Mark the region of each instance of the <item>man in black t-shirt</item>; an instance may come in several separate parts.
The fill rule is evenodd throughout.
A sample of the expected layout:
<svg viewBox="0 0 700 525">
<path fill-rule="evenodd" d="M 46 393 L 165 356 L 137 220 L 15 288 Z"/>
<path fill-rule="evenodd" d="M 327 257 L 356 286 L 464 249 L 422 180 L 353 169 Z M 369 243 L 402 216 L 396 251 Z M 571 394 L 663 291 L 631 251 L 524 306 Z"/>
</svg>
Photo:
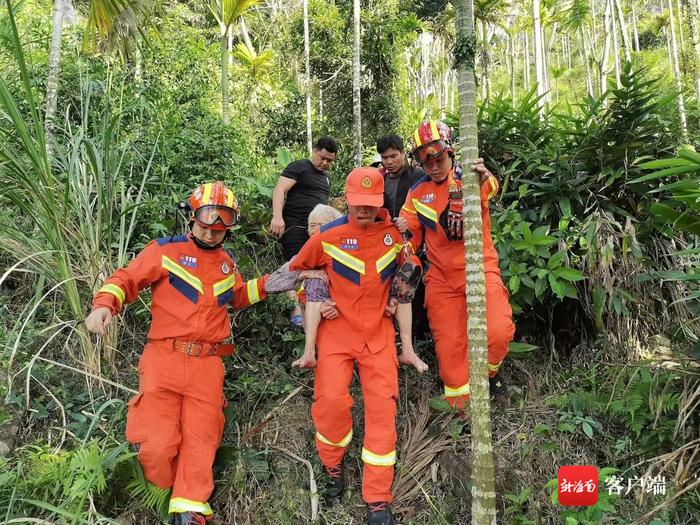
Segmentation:
<svg viewBox="0 0 700 525">
<path fill-rule="evenodd" d="M 274 189 L 272 198 L 273 216 L 270 225 L 270 233 L 281 240 L 285 260 L 289 261 L 301 248 L 309 238 L 307 232 L 309 214 L 317 204 L 329 205 L 330 182 L 326 172 L 336 157 L 338 146 L 336 140 L 330 137 L 320 137 L 314 145 L 311 159 L 298 160 L 291 163 L 284 169 Z M 292 312 L 290 319 L 293 324 L 302 326 L 301 309 L 298 304 Z"/>
<path fill-rule="evenodd" d="M 396 135 L 388 135 L 380 138 L 377 143 L 377 151 L 381 158 L 382 167 L 380 170 L 384 176 L 385 187 L 383 207 L 388 210 L 392 218 L 398 217 L 410 188 L 426 174 L 421 168 L 412 166 L 407 160 L 402 139 Z"/>
<path fill-rule="evenodd" d="M 270 232 L 281 240 L 284 256 L 287 261 L 296 254 L 308 239 L 307 230 L 308 215 L 318 203 L 328 205 L 330 193 L 330 184 L 326 171 L 335 159 L 338 147 L 336 141 L 329 137 L 322 137 L 316 142 L 311 159 L 298 160 L 291 163 L 285 168 L 276 185 L 273 192 L 273 216 L 270 226 Z"/>
</svg>

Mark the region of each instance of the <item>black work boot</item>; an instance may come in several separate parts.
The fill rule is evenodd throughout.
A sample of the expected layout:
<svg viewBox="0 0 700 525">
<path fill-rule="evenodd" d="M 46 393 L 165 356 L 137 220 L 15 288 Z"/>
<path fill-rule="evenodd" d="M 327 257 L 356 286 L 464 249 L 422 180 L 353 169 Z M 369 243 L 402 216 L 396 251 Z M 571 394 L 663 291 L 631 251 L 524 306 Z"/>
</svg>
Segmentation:
<svg viewBox="0 0 700 525">
<path fill-rule="evenodd" d="M 368 503 L 368 512 L 367 525 L 394 525 L 395 523 L 391 509 L 387 502 L 378 502 L 374 503 Z"/>
<path fill-rule="evenodd" d="M 170 525 L 207 525 L 207 518 L 203 515 L 197 512 L 185 512 L 181 513 L 173 513 L 170 518 Z"/>
<path fill-rule="evenodd" d="M 499 398 L 503 399 L 507 397 L 507 389 L 506 384 L 502 377 L 498 374 L 493 377 L 489 377 L 489 388 L 491 397 Z"/>
<path fill-rule="evenodd" d="M 324 464 L 324 471 L 327 477 L 327 481 L 324 496 L 324 500 L 327 505 L 331 505 L 341 498 L 345 488 L 345 481 L 342 463 L 331 467 L 326 467 Z"/>
</svg>

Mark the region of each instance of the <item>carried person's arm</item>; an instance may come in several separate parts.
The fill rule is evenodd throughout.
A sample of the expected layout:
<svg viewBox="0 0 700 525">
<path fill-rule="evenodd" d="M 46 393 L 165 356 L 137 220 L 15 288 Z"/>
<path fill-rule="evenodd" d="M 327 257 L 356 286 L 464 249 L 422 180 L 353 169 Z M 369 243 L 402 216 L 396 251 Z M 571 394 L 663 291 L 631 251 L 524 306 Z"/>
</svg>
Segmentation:
<svg viewBox="0 0 700 525">
<path fill-rule="evenodd" d="M 277 237 L 281 237 L 284 233 L 285 229 L 285 223 L 282 214 L 286 196 L 289 191 L 297 182 L 295 179 L 289 178 L 281 175 L 273 191 L 272 201 L 273 215 L 270 226 L 270 230 L 271 234 Z"/>
</svg>

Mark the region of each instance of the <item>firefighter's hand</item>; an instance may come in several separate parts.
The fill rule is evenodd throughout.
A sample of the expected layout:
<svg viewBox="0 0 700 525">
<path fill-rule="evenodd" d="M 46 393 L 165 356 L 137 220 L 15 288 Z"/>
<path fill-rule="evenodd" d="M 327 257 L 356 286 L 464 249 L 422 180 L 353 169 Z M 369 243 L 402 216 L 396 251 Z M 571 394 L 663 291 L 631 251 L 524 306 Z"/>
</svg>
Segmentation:
<svg viewBox="0 0 700 525">
<path fill-rule="evenodd" d="M 388 301 L 384 311 L 384 316 L 388 317 L 392 317 L 396 312 L 398 304 L 398 300 L 397 299 L 392 297 Z"/>
<path fill-rule="evenodd" d="M 112 314 L 109 308 L 103 307 L 99 307 L 92 311 L 85 320 L 86 328 L 91 332 L 103 336 L 112 319 Z"/>
<path fill-rule="evenodd" d="M 278 238 L 282 236 L 285 230 L 286 225 L 284 219 L 280 217 L 278 218 L 273 217 L 270 224 L 270 233 L 274 236 Z"/>
<path fill-rule="evenodd" d="M 489 177 L 493 176 L 489 169 L 484 164 L 483 158 L 479 158 L 470 166 L 475 170 L 479 176 L 480 185 L 486 182 Z"/>
<path fill-rule="evenodd" d="M 329 299 L 327 299 L 322 302 L 320 311 L 321 315 L 324 319 L 334 319 L 338 317 L 339 313 L 335 302 Z"/>
<path fill-rule="evenodd" d="M 402 234 L 406 232 L 408 228 L 408 224 L 406 218 L 404 217 L 397 217 L 392 220 L 397 228 Z"/>
<path fill-rule="evenodd" d="M 312 279 L 321 279 L 324 283 L 328 284 L 328 276 L 325 270 L 319 269 L 315 269 L 313 270 L 304 270 L 300 271 L 299 276 L 299 280 Z"/>
</svg>

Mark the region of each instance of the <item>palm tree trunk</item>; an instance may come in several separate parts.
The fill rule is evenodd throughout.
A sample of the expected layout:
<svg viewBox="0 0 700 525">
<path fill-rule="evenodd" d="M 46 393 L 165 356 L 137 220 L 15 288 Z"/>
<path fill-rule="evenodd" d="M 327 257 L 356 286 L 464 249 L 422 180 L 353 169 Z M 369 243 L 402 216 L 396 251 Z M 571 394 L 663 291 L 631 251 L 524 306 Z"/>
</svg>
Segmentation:
<svg viewBox="0 0 700 525">
<path fill-rule="evenodd" d="M 511 96 L 513 104 L 515 105 L 517 93 L 516 92 L 516 55 L 515 46 L 516 40 L 509 35 L 508 36 L 508 43 L 510 47 L 510 64 Z"/>
<path fill-rule="evenodd" d="M 54 118 L 57 106 L 57 100 L 60 71 L 60 61 L 62 37 L 63 22 L 66 5 L 71 0 L 55 0 L 54 4 L 52 20 L 52 31 L 50 44 L 45 109 L 45 138 L 47 154 L 50 158 L 52 155 L 52 139 L 54 127 Z"/>
<path fill-rule="evenodd" d="M 470 402 L 473 465 L 472 470 L 472 525 L 496 525 L 496 502 L 490 408 L 488 384 L 485 287 L 480 190 L 477 176 L 473 172 L 462 177 L 462 190 L 463 198 L 466 292 L 468 296 L 469 314 L 466 321 L 469 352 L 471 397 Z M 456 41 L 455 64 L 458 79 L 460 108 L 460 157 L 466 167 L 478 157 L 475 72 L 474 67 L 476 40 L 474 30 L 472 0 L 455 0 L 455 17 Z"/>
<path fill-rule="evenodd" d="M 637 22 L 635 8 L 635 3 L 634 0 L 631 4 L 631 14 L 633 30 L 635 47 L 635 51 L 639 52 L 640 50 L 638 31 L 637 26 Z"/>
<path fill-rule="evenodd" d="M 683 91 L 678 55 L 678 51 L 676 39 L 674 15 L 671 0 L 667 0 L 667 4 L 669 9 L 669 41 L 672 59 L 672 64 L 676 85 L 678 92 L 678 101 L 679 115 L 683 136 L 686 138 L 688 133 Z"/>
<path fill-rule="evenodd" d="M 241 15 L 238 20 L 241 37 L 245 45 L 251 54 L 255 55 L 256 52 L 251 41 L 245 20 Z"/>
<path fill-rule="evenodd" d="M 690 1 L 687 10 L 688 16 L 687 16 L 691 30 L 691 35 L 693 47 L 695 55 L 695 73 L 696 95 L 697 100 L 700 101 L 700 36 L 698 33 L 698 24 L 697 19 L 700 15 L 698 8 L 698 5 Z"/>
<path fill-rule="evenodd" d="M 625 55 L 625 59 L 627 62 L 631 62 L 631 47 L 629 35 L 627 26 L 622 9 L 620 0 L 614 0 L 615 5 L 617 14 L 617 17 L 622 35 L 622 37 Z"/>
<path fill-rule="evenodd" d="M 616 80 L 616 87 L 619 89 L 621 86 L 620 73 L 621 75 L 619 55 L 618 30 L 618 26 L 615 22 L 615 13 L 611 13 L 612 25 L 614 63 Z"/>
<path fill-rule="evenodd" d="M 360 89 L 361 89 L 360 68 L 360 0 L 353 0 L 353 7 L 354 32 L 353 75 L 353 115 L 354 119 L 355 151 L 354 161 L 356 167 L 361 165 L 362 159 L 362 138 L 361 115 L 361 98 Z"/>
<path fill-rule="evenodd" d="M 605 38 L 604 47 L 601 59 L 599 63 L 600 79 L 600 93 L 601 95 L 605 93 L 607 89 L 607 79 L 609 59 L 612 35 L 611 25 L 611 15 L 610 0 L 606 1 L 606 7 L 604 17 L 604 28 Z"/>
<path fill-rule="evenodd" d="M 534 28 L 535 60 L 535 72 L 537 88 L 538 105 L 541 118 L 544 116 L 544 108 L 546 88 L 544 74 L 544 63 L 541 20 L 540 15 L 540 0 L 532 0 L 532 5 Z"/>
<path fill-rule="evenodd" d="M 579 27 L 579 32 L 581 40 L 581 46 L 579 50 L 581 54 L 581 57 L 585 67 L 586 82 L 588 95 L 592 98 L 594 95 L 594 90 L 591 72 L 590 67 L 590 53 L 588 47 L 587 41 L 583 31 L 583 27 Z"/>
<path fill-rule="evenodd" d="M 527 29 L 524 33 L 524 76 L 525 87 L 528 91 L 530 87 L 530 55 L 529 36 L 529 32 Z"/>
<path fill-rule="evenodd" d="M 229 102 L 229 68 L 227 35 L 228 29 L 225 24 L 220 24 L 220 51 L 221 55 L 220 59 L 221 75 L 222 101 L 222 117 L 223 123 L 227 125 L 230 123 Z"/>
<path fill-rule="evenodd" d="M 676 5 L 677 3 L 677 16 L 679 31 L 680 42 L 680 46 L 681 52 L 685 47 L 684 38 L 683 17 L 681 1 L 677 0 Z"/>
<path fill-rule="evenodd" d="M 485 20 L 481 19 L 482 48 L 481 59 L 482 73 L 482 101 L 487 101 L 490 96 L 489 74 L 490 58 L 489 39 L 488 28 Z"/>
<path fill-rule="evenodd" d="M 304 37 L 305 80 L 306 104 L 306 114 L 307 148 L 310 156 L 312 153 L 312 116 L 311 93 L 310 53 L 309 30 L 308 0 L 303 0 Z"/>
</svg>

